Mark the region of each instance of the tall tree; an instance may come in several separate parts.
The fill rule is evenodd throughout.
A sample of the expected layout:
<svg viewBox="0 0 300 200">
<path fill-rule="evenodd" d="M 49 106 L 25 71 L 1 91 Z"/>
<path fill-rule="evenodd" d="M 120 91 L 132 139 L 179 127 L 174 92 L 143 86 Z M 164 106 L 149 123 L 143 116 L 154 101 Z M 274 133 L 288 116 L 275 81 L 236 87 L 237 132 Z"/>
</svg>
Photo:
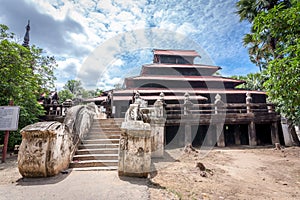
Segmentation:
<svg viewBox="0 0 300 200">
<path fill-rule="evenodd" d="M 0 105 L 7 105 L 10 99 L 14 100 L 15 105 L 20 106 L 21 110 L 20 109 L 19 128 L 21 128 L 37 121 L 39 116 L 44 113 L 42 106 L 38 104 L 37 100 L 40 94 L 47 91 L 53 87 L 55 78 L 53 74 L 53 71 L 56 66 L 55 58 L 46 56 L 41 49 L 34 46 L 25 47 L 15 42 L 15 35 L 9 32 L 9 28 L 5 25 L 0 24 L 0 95 Z"/>
<path fill-rule="evenodd" d="M 82 93 L 84 89 L 80 80 L 68 80 L 66 84 L 62 87 L 66 90 L 68 90 L 75 96 L 73 97 L 77 97 L 82 94 Z"/>
<path fill-rule="evenodd" d="M 296 124 L 300 125 L 300 97 L 299 99 L 300 91 L 300 2 L 296 0 L 292 0 L 290 8 L 286 9 L 284 4 L 277 5 L 266 13 L 260 13 L 254 20 L 254 36 L 258 37 L 263 34 L 265 34 L 265 30 L 268 30 L 269 36 L 277 39 L 277 43 L 275 51 L 277 56 L 270 60 L 264 73 L 267 78 L 264 85 L 271 100 L 279 105 L 279 108 L 282 114 L 290 119 Z"/>
<path fill-rule="evenodd" d="M 268 29 L 265 29 L 264 32 L 259 35 L 254 35 L 255 31 L 253 25 L 250 33 L 245 35 L 243 40 L 243 44 L 248 47 L 249 56 L 251 61 L 257 65 L 261 71 L 266 68 L 267 63 L 275 57 L 277 56 L 275 51 L 278 40 L 278 38 L 270 35 Z M 281 5 L 280 9 L 288 9 L 291 5 L 291 0 L 241 0 L 236 3 L 237 11 L 236 13 L 240 15 L 240 21 L 247 21 L 253 24 L 254 19 L 261 13 L 268 13 L 268 11 L 272 9 L 276 6 L 280 4 Z"/>
</svg>

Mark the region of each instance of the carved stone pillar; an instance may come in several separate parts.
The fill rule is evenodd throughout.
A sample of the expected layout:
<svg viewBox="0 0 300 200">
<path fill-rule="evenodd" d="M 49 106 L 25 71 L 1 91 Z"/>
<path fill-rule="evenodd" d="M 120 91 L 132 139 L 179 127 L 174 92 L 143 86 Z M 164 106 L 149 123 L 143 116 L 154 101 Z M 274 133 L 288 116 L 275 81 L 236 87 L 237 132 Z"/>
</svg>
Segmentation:
<svg viewBox="0 0 300 200">
<path fill-rule="evenodd" d="M 164 93 L 161 93 L 160 98 L 154 104 L 154 116 L 150 116 L 151 120 L 150 122 L 151 130 L 151 145 L 152 157 L 163 157 L 164 153 L 164 143 L 165 125 L 166 119 L 164 113 L 163 94 Z"/>
</svg>

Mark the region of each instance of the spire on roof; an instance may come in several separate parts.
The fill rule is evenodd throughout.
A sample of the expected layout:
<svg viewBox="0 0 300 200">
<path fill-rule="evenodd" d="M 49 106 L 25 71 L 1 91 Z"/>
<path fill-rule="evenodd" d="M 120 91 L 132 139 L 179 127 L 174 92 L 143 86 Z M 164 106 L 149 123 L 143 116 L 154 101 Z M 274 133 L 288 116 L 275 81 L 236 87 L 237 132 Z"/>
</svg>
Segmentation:
<svg viewBox="0 0 300 200">
<path fill-rule="evenodd" d="M 30 24 L 30 20 L 28 20 L 28 23 L 26 27 L 26 34 L 25 32 L 24 40 L 22 45 L 25 47 L 29 47 L 29 38 Z"/>
</svg>

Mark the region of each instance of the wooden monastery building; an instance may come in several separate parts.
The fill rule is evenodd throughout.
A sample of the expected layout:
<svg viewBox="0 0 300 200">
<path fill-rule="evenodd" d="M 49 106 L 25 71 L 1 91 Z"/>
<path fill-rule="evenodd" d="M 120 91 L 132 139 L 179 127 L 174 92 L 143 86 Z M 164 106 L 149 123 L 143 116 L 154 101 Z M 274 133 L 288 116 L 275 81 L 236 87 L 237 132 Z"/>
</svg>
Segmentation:
<svg viewBox="0 0 300 200">
<path fill-rule="evenodd" d="M 143 65 L 139 76 L 125 78 L 124 89 L 113 90 L 105 102 L 108 102 L 107 110 L 111 111 L 111 117 L 119 118 L 123 118 L 127 109 L 132 102 L 134 94 L 138 91 L 142 99 L 146 100 L 151 107 L 158 98 L 164 99 L 165 107 L 166 122 L 165 133 L 165 144 L 185 145 L 185 132 L 190 131 L 192 135 L 192 141 L 193 145 L 216 145 L 220 146 L 237 145 L 263 145 L 272 144 L 283 141 L 280 125 L 280 117 L 274 110 L 274 106 L 266 102 L 266 92 L 241 89 L 235 87 L 244 83 L 244 81 L 213 75 L 222 68 L 217 66 L 213 66 L 198 64 L 194 64 L 195 57 L 201 57 L 195 50 L 169 50 L 153 49 L 154 54 L 153 63 Z M 220 137 L 216 140 L 216 133 L 218 129 L 220 133 Z"/>
</svg>

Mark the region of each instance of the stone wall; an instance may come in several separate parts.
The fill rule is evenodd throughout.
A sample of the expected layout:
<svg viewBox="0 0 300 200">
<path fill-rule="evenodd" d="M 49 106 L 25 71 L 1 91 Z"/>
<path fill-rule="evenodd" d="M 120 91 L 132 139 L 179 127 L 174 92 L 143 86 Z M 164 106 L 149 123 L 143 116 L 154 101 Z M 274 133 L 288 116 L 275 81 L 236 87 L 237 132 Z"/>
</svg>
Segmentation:
<svg viewBox="0 0 300 200">
<path fill-rule="evenodd" d="M 22 142 L 19 148 L 18 159 L 18 165 L 19 171 L 23 177 L 45 177 L 57 175 L 61 170 L 67 169 L 79 142 L 88 132 L 97 108 L 95 104 L 90 104 L 85 106 L 81 105 L 70 108 L 63 123 L 57 122 L 40 122 L 27 126 L 21 130 L 22 138 Z"/>
</svg>

